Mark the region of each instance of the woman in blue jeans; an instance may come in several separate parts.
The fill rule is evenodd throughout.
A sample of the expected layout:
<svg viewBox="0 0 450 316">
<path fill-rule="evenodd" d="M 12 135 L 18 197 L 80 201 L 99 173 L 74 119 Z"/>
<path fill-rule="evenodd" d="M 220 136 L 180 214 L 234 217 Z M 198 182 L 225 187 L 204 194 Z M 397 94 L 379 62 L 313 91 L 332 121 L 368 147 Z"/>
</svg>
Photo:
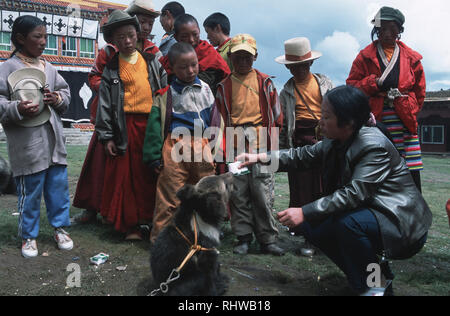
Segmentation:
<svg viewBox="0 0 450 316">
<path fill-rule="evenodd" d="M 350 285 L 358 294 L 362 295 L 374 293 L 368 278 L 373 272 L 373 264 L 379 264 L 382 272 L 386 278 L 392 280 L 393 276 L 385 260 L 390 259 L 407 259 L 418 253 L 425 243 L 432 220 L 432 213 L 417 188 L 405 163 L 394 146 L 378 128 L 364 126 L 371 116 L 368 98 L 359 89 L 349 86 L 342 86 L 328 92 L 323 101 L 320 128 L 326 139 L 314 145 L 264 154 L 244 154 L 236 158 L 242 162 L 241 168 L 255 163 L 271 161 L 270 165 L 279 165 L 278 172 L 285 172 L 291 169 L 304 170 L 322 166 L 325 196 L 300 208 L 291 208 L 277 214 L 280 223 L 290 228 L 299 227 L 307 240 L 320 249 L 346 274 Z M 385 259 L 380 261 L 379 256 Z"/>
</svg>

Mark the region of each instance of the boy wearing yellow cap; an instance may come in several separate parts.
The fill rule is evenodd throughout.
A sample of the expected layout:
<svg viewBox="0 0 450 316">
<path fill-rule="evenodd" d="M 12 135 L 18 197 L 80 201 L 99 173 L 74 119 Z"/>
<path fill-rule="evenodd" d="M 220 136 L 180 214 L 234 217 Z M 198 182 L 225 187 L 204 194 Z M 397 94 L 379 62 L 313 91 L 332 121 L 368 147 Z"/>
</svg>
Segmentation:
<svg viewBox="0 0 450 316">
<path fill-rule="evenodd" d="M 281 127 L 283 121 L 282 114 L 277 92 L 269 76 L 253 68 L 253 64 L 257 57 L 257 48 L 256 41 L 250 34 L 240 34 L 231 39 L 230 58 L 235 71 L 219 84 L 216 102 L 228 129 L 225 137 L 229 137 L 224 143 L 227 147 L 234 146 L 236 150 L 233 157 L 226 156 L 227 162 L 234 161 L 235 156 L 243 151 L 271 150 L 271 134 L 275 127 Z M 232 228 L 239 241 L 233 252 L 239 254 L 247 254 L 254 234 L 261 247 L 261 252 L 276 255 L 283 255 L 285 251 L 276 245 L 278 234 L 272 214 L 273 198 L 273 173 L 264 173 L 258 166 L 253 168 L 249 174 L 235 176 L 233 197 L 230 199 L 231 219 Z M 241 146 L 237 141 L 243 134 L 248 135 L 243 137 L 246 146 Z M 228 131 L 231 126 L 236 134 L 230 137 Z M 266 139 L 261 138 L 257 135 L 267 135 Z M 223 150 L 228 153 L 231 150 Z"/>
</svg>

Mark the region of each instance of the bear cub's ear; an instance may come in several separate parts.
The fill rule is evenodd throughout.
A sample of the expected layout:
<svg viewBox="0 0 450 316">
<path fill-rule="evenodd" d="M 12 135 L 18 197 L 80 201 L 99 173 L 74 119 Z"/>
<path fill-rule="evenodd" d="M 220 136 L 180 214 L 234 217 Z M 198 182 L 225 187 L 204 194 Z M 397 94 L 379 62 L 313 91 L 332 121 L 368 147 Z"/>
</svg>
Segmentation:
<svg viewBox="0 0 450 316">
<path fill-rule="evenodd" d="M 196 191 L 195 186 L 189 184 L 185 184 L 177 193 L 177 196 L 180 201 L 186 203 L 191 201 L 197 198 L 198 195 Z"/>
</svg>

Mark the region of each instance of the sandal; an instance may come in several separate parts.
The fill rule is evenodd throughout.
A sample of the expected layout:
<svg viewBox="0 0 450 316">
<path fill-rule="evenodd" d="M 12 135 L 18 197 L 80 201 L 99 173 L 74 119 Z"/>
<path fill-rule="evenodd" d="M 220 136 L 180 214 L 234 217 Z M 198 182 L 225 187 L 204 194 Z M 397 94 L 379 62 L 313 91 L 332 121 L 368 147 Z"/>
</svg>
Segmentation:
<svg viewBox="0 0 450 316">
<path fill-rule="evenodd" d="M 90 223 L 96 221 L 97 217 L 97 212 L 93 210 L 84 210 L 83 212 L 71 218 L 71 223 L 74 224 L 85 224 Z"/>
<path fill-rule="evenodd" d="M 128 233 L 127 234 L 125 238 L 126 241 L 142 241 L 143 239 L 142 233 L 138 230 L 134 230 Z"/>
</svg>

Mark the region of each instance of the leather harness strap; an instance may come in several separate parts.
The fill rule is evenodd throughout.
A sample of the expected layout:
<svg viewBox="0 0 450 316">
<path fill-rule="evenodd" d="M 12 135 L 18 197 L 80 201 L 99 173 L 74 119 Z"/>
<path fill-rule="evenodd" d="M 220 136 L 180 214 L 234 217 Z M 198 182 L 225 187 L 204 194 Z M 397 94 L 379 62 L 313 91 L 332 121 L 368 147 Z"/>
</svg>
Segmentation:
<svg viewBox="0 0 450 316">
<path fill-rule="evenodd" d="M 180 278 L 180 272 L 186 264 L 197 252 L 204 251 L 214 251 L 219 252 L 214 248 L 205 248 L 199 245 L 198 244 L 198 232 L 197 225 L 198 227 L 197 220 L 195 214 L 193 214 L 194 236 L 194 245 L 178 227 L 174 225 L 174 226 L 177 231 L 183 238 L 188 244 L 190 246 L 190 250 L 188 254 L 178 268 L 172 270 L 172 271 L 166 282 L 161 283 L 159 288 L 154 290 L 150 294 L 150 296 L 156 296 L 160 291 L 164 294 L 168 293 L 169 289 L 169 285 L 174 282 Z"/>
<path fill-rule="evenodd" d="M 198 239 L 197 220 L 194 214 L 193 216 L 194 232 L 194 243 L 192 243 L 180 229 L 176 226 L 174 226 L 177 231 L 183 238 L 188 244 L 190 246 L 190 250 L 188 254 L 180 265 L 176 270 L 179 273 L 186 264 L 197 252 L 204 251 L 218 251 L 214 248 L 205 248 L 199 245 L 198 244 Z"/>
</svg>

